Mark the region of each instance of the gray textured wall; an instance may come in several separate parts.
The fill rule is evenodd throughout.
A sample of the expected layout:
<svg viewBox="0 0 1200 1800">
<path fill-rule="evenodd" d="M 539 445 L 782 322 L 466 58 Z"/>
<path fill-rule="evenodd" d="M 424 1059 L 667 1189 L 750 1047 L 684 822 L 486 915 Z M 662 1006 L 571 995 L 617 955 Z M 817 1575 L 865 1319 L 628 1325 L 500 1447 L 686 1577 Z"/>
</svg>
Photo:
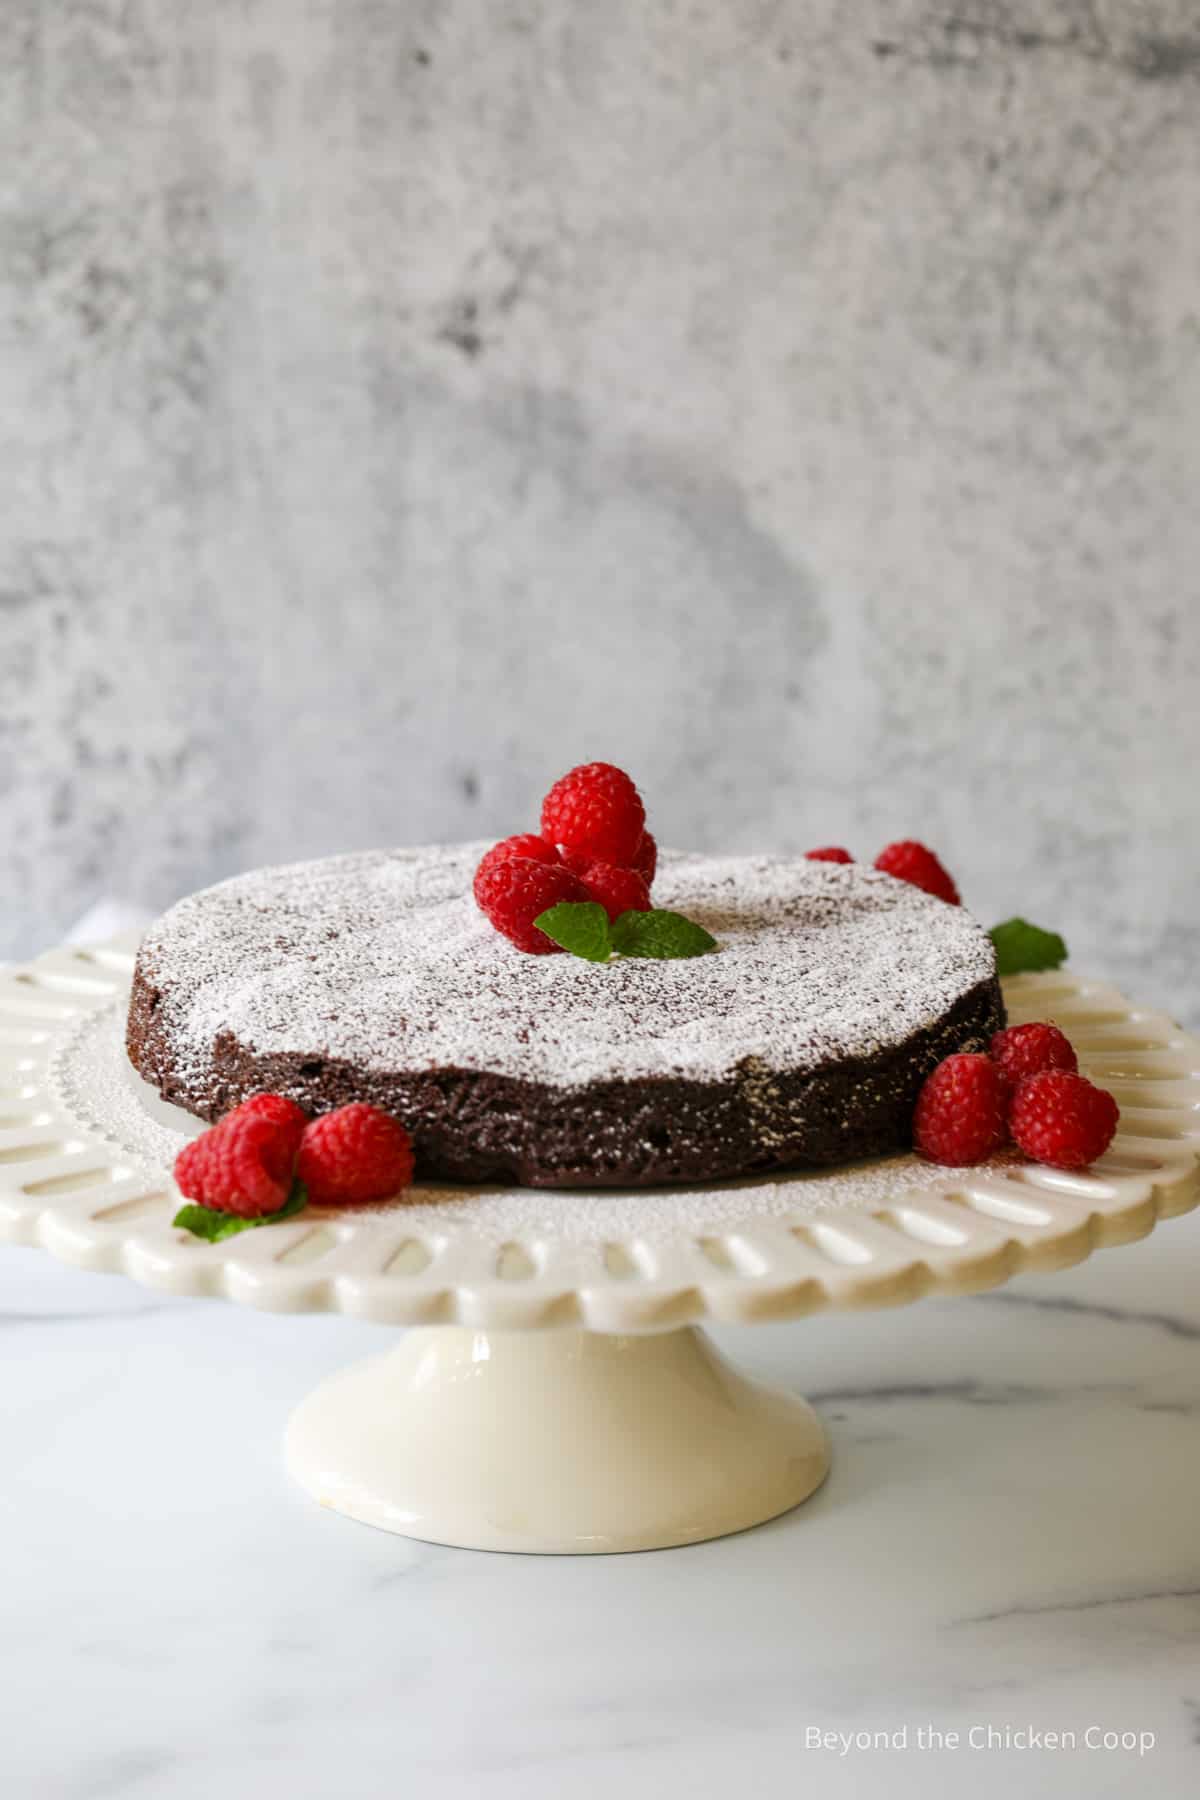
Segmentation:
<svg viewBox="0 0 1200 1800">
<path fill-rule="evenodd" d="M 368 843 L 503 832 L 528 821 L 547 777 L 588 754 L 624 760 L 641 779 L 662 837 L 699 846 L 843 840 L 865 853 L 910 830 L 939 845 L 982 914 L 1024 910 L 1068 931 L 1081 955 L 1200 1017 L 1197 806 L 1200 670 L 1200 18 L 1189 0 L 839 5 L 836 0 L 425 0 L 154 0 L 4 0 L 0 8 L 0 814 L 7 890 L 0 953 L 33 949 L 106 888 L 160 902 L 244 865 Z"/>
</svg>

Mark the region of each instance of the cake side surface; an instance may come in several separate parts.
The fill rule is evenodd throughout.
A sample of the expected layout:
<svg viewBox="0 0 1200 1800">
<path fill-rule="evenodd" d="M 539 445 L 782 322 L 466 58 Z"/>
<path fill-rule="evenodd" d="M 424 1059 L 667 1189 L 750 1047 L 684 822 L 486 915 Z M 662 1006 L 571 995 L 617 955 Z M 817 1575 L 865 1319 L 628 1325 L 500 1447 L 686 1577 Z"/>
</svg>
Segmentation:
<svg viewBox="0 0 1200 1800">
<path fill-rule="evenodd" d="M 992 945 L 971 916 L 873 870 L 780 857 L 664 857 L 655 898 L 708 926 L 722 946 L 714 955 L 678 962 L 623 961 L 598 967 L 567 956 L 526 957 L 491 930 L 470 899 L 470 879 L 481 845 L 376 853 L 253 872 L 183 900 L 149 930 L 137 960 L 127 1033 L 130 1061 L 166 1098 L 209 1120 L 256 1090 L 285 1092 L 314 1113 L 360 1098 L 392 1110 L 413 1132 L 421 1172 L 455 1180 L 514 1179 L 529 1186 L 624 1185 L 713 1178 L 882 1153 L 905 1144 L 920 1081 L 951 1050 L 979 1046 L 1003 1020 Z"/>
</svg>

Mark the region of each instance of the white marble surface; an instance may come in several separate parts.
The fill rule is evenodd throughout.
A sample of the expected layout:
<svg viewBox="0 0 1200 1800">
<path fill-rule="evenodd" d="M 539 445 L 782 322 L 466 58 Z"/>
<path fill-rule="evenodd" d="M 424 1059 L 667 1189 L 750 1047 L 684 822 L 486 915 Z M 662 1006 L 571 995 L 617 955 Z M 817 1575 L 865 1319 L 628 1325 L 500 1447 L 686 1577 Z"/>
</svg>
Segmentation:
<svg viewBox="0 0 1200 1800">
<path fill-rule="evenodd" d="M 1200 1775 L 1200 1282 L 1200 1218 L 1168 1223 L 1150 1240 L 1049 1279 L 1025 1279 L 991 1296 L 719 1334 L 724 1347 L 758 1373 L 800 1386 L 818 1401 L 834 1435 L 835 1469 L 825 1491 L 797 1513 L 742 1537 L 681 1551 L 618 1558 L 546 1559 L 483 1555 L 413 1544 L 326 1515 L 287 1486 L 279 1441 L 287 1411 L 326 1372 L 385 1343 L 386 1333 L 341 1319 L 267 1317 L 218 1303 L 166 1301 L 120 1278 L 80 1275 L 33 1251 L 0 1251 L 0 1357 L 4 1357 L 4 1621 L 0 1652 L 5 1792 L 44 1800 L 326 1800 L 333 1795 L 507 1800 L 731 1794 L 978 1795 L 1125 1796 L 1145 1782 L 1161 1797 L 1193 1795 Z M 1077 1749 L 971 1749 L 970 1730 L 1076 1731 Z M 806 1732 L 900 1731 L 908 1749 L 806 1749 Z M 1085 1748 L 1087 1728 L 1154 1734 L 1145 1752 Z M 959 1749 L 917 1749 L 919 1727 L 962 1733 Z"/>
</svg>

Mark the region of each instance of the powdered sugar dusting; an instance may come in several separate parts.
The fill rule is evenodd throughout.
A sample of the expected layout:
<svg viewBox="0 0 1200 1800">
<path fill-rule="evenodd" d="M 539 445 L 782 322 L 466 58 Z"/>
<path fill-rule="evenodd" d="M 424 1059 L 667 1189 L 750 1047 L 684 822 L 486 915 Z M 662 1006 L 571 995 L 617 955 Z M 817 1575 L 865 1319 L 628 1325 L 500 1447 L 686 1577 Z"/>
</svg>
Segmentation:
<svg viewBox="0 0 1200 1800">
<path fill-rule="evenodd" d="M 833 1210 L 875 1211 L 906 1195 L 944 1188 L 948 1172 L 907 1153 L 829 1171 L 792 1173 L 769 1179 L 733 1180 L 705 1188 L 680 1186 L 635 1190 L 574 1190 L 416 1185 L 405 1200 L 378 1207 L 346 1209 L 329 1215 L 364 1222 L 373 1219 L 392 1232 L 399 1220 L 417 1236 L 468 1236 L 498 1247 L 503 1244 L 589 1246 L 631 1241 L 662 1245 L 712 1234 L 727 1235 L 762 1221 L 802 1221 Z M 82 1020 L 54 1058 L 50 1076 L 60 1107 L 94 1135 L 113 1145 L 155 1184 L 165 1182 L 182 1145 L 203 1128 L 199 1121 L 165 1102 L 133 1072 L 124 1053 L 123 1026 L 126 996 Z M 971 1171 L 972 1177 L 1019 1159 L 1008 1152 Z"/>
<path fill-rule="evenodd" d="M 229 1031 L 254 1052 L 343 1060 L 380 1072 L 458 1068 L 571 1087 L 603 1079 L 666 1076 L 721 1081 L 750 1060 L 758 1071 L 806 1071 L 843 1057 L 871 1055 L 937 1022 L 962 995 L 994 975 L 992 944 L 970 915 L 872 869 L 787 858 L 663 855 L 654 902 L 684 912 L 714 933 L 721 948 L 708 956 L 675 962 L 623 961 L 597 967 L 567 955 L 525 956 L 492 929 L 470 898 L 471 876 L 484 844 L 368 853 L 251 872 L 182 901 L 153 926 L 144 941 L 181 1075 L 208 1067 L 216 1034 Z"/>
</svg>

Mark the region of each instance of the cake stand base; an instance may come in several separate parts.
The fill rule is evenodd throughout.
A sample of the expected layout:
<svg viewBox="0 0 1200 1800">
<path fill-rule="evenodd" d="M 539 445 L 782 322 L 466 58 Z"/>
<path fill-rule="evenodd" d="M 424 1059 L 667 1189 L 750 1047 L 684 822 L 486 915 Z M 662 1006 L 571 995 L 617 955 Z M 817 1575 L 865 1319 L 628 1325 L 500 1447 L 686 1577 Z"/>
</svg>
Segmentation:
<svg viewBox="0 0 1200 1800">
<path fill-rule="evenodd" d="M 645 1336 L 599 1334 L 579 1330 L 485 1331 L 440 1326 L 412 1329 L 393 1352 L 352 1367 L 322 1384 L 294 1413 L 287 1434 L 287 1462 L 293 1477 L 320 1503 L 365 1523 L 422 1540 L 474 1549 L 557 1554 L 623 1552 L 695 1543 L 753 1526 L 796 1506 L 820 1486 L 830 1466 L 824 1429 L 805 1400 L 755 1384 L 731 1368 L 701 1331 L 691 1327 Z"/>
</svg>

